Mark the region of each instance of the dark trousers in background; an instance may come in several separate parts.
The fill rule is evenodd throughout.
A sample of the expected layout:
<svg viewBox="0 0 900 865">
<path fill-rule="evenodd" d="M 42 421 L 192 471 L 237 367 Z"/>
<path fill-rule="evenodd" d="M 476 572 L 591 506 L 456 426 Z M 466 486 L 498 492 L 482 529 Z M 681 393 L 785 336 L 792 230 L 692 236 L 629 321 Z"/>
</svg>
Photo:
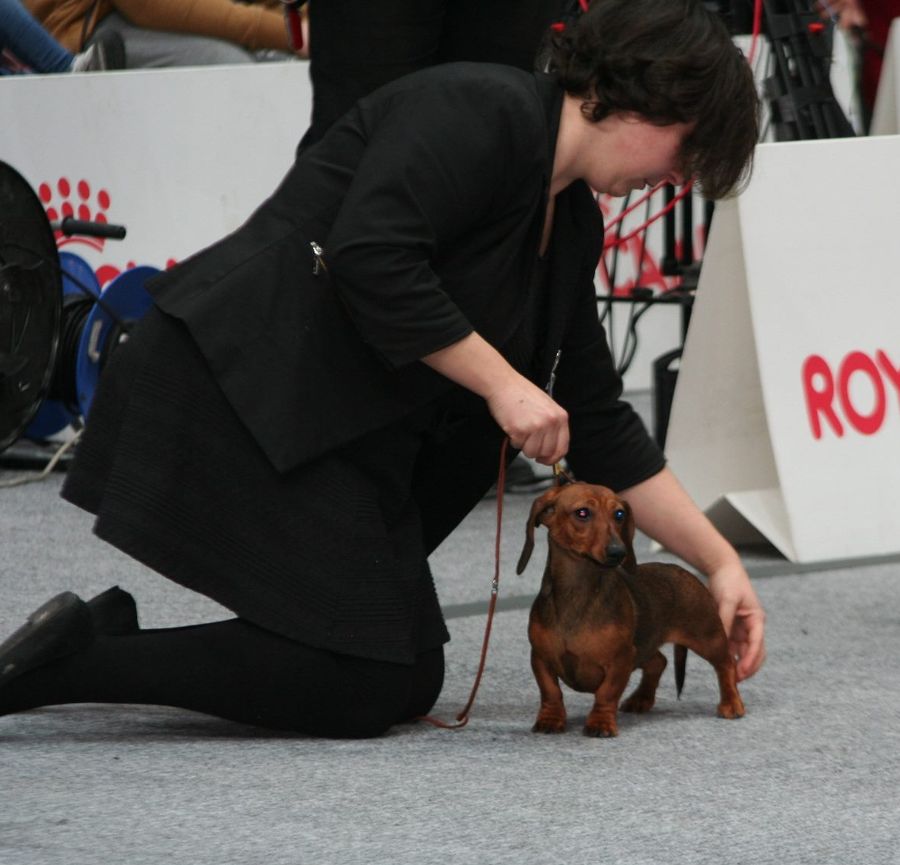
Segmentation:
<svg viewBox="0 0 900 865">
<path fill-rule="evenodd" d="M 550 24 L 556 21 L 565 3 L 559 0 L 380 0 L 331 0 L 310 3 L 310 72 L 313 90 L 313 108 L 311 126 L 301 145 L 312 144 L 360 98 L 391 81 L 414 71 L 443 62 L 460 61 L 496 62 L 531 70 L 538 50 Z"/>
</svg>

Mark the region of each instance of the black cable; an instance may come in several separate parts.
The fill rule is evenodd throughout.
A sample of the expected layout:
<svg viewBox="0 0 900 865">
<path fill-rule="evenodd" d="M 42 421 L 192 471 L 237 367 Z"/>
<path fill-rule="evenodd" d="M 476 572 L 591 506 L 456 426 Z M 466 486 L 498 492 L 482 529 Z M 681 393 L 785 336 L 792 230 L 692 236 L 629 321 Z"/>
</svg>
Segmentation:
<svg viewBox="0 0 900 865">
<path fill-rule="evenodd" d="M 603 264 L 609 286 L 609 299 L 606 300 L 602 311 L 599 315 L 599 320 L 601 327 L 611 310 L 612 303 L 611 299 L 612 295 L 612 282 L 604 260 L 606 250 L 602 249 L 599 262 Z M 595 193 L 595 200 L 599 210 L 599 206 L 600 193 Z M 601 300 L 600 295 L 596 299 Z M 598 267 L 601 265 L 598 262 Z"/>
<path fill-rule="evenodd" d="M 649 229 L 649 225 L 642 235 L 641 251 L 637 266 L 636 282 L 640 282 L 647 250 L 647 236 Z M 651 195 L 647 200 L 645 208 L 644 219 L 643 221 L 646 226 L 650 219 L 651 204 L 653 196 Z"/>
<path fill-rule="evenodd" d="M 616 226 L 615 239 L 613 246 L 613 251 L 612 264 L 609 269 L 610 283 L 610 292 L 613 293 L 615 288 L 619 251 L 619 246 L 624 220 L 623 214 L 628 208 L 631 196 L 631 190 L 624 197 L 621 209 L 619 213 L 619 218 Z"/>
<path fill-rule="evenodd" d="M 617 369 L 621 376 L 630 366 L 637 349 L 638 335 L 634 324 L 635 304 L 631 303 L 624 341 Z M 638 288 L 640 282 L 647 249 L 647 235 L 650 227 L 646 227 L 641 236 L 641 250 L 637 265 L 635 280 L 635 288 Z M 650 220 L 650 213 L 653 196 L 649 196 L 645 205 L 644 224 Z"/>
<path fill-rule="evenodd" d="M 48 392 L 48 399 L 61 401 L 73 414 L 79 414 L 76 371 L 78 349 L 86 321 L 93 307 L 91 299 L 81 298 L 70 294 L 64 302 L 61 320 L 60 337 L 56 362 Z"/>
<path fill-rule="evenodd" d="M 618 369 L 619 375 L 624 375 L 630 366 L 636 353 L 638 343 L 637 332 L 637 325 L 642 316 L 654 305 L 651 303 L 645 303 L 641 309 L 630 318 L 629 332 L 633 335 L 633 339 L 631 343 L 631 350 Z M 635 308 L 632 303 L 632 310 Z"/>
<path fill-rule="evenodd" d="M 622 346 L 622 349 L 616 369 L 620 376 L 623 375 L 627 368 L 625 359 L 630 350 L 630 337 L 633 333 L 636 342 L 636 333 L 634 329 L 633 323 L 635 315 L 636 303 L 629 303 L 629 315 Z"/>
<path fill-rule="evenodd" d="M 615 356 L 613 310 L 612 298 L 615 292 L 616 275 L 618 263 L 619 247 L 624 220 L 624 213 L 628 208 L 631 195 L 630 190 L 623 199 L 616 227 L 615 240 L 613 246 L 612 267 L 607 269 L 609 288 L 609 294 L 606 300 L 604 308 L 599 318 L 601 326 L 609 317 L 608 338 L 612 355 Z M 599 207 L 599 194 L 597 198 Z M 606 254 L 604 250 L 601 256 Z"/>
<path fill-rule="evenodd" d="M 772 77 L 774 73 L 774 67 L 775 59 L 774 52 L 770 50 L 765 58 L 766 66 L 762 74 L 762 80 L 766 80 Z M 760 131 L 759 142 L 764 142 L 772 125 L 772 111 L 770 107 L 767 113 L 765 124 Z M 756 75 L 755 69 L 753 74 Z"/>
</svg>

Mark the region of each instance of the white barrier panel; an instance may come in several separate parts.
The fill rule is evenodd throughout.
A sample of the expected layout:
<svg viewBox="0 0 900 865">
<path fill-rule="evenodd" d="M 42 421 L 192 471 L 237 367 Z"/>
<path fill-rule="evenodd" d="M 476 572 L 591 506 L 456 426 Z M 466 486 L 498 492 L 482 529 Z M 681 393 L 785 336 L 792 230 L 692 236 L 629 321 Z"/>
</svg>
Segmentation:
<svg viewBox="0 0 900 865">
<path fill-rule="evenodd" d="M 791 561 L 807 562 L 900 552 L 900 279 L 897 266 L 900 196 L 895 167 L 900 163 L 900 136 L 882 137 L 760 145 L 752 184 L 738 199 L 721 204 L 714 218 L 673 405 L 666 449 L 672 466 L 699 504 L 735 543 L 763 534 Z M 836 191 L 833 181 L 839 166 L 841 187 Z"/>
<path fill-rule="evenodd" d="M 892 22 L 887 41 L 874 107 L 870 131 L 872 135 L 887 135 L 900 133 L 900 17 Z"/>
<path fill-rule="evenodd" d="M 162 268 L 193 253 L 236 228 L 275 187 L 292 162 L 296 144 L 308 124 L 312 102 L 306 62 L 281 62 L 232 67 L 204 67 L 82 75 L 24 76 L 4 80 L 0 93 L 0 107 L 5 118 L 1 158 L 20 172 L 39 194 L 51 218 L 65 214 L 123 224 L 129 229 L 125 241 L 99 241 L 76 238 L 59 240 L 59 246 L 86 259 L 104 284 L 131 265 L 147 264 Z"/>
</svg>

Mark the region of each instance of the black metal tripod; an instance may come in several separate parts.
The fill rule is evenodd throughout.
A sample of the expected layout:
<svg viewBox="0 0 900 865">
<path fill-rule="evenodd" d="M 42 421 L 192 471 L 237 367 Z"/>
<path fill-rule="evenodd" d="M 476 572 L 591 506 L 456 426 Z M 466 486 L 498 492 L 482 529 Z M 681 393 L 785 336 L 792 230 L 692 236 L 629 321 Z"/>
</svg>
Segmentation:
<svg viewBox="0 0 900 865">
<path fill-rule="evenodd" d="M 807 0 L 764 0 L 764 31 L 768 37 L 776 64 L 774 74 L 765 81 L 765 94 L 770 106 L 775 139 L 781 141 L 852 137 L 856 134 L 835 97 L 830 81 L 831 31 Z"/>
</svg>

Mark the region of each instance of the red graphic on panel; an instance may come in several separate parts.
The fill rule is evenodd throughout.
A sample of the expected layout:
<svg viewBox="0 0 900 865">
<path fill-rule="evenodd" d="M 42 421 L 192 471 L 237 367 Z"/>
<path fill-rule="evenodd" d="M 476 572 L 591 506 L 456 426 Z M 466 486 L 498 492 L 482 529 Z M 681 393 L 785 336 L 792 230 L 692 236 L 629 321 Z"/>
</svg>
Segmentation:
<svg viewBox="0 0 900 865">
<path fill-rule="evenodd" d="M 53 222 L 69 217 L 85 221 L 108 224 L 112 198 L 107 188 L 83 178 L 76 181 L 64 176 L 53 182 L 42 182 L 38 188 L 38 195 L 45 209 L 48 219 Z M 81 235 L 66 236 L 60 231 L 54 231 L 57 248 L 73 245 L 87 246 L 99 252 L 104 251 L 108 239 Z M 100 286 L 104 287 L 122 273 L 137 266 L 135 261 L 127 261 L 124 266 L 105 262 L 94 269 Z M 178 261 L 170 257 L 165 264 L 166 269 L 173 267 Z"/>
<path fill-rule="evenodd" d="M 61 177 L 53 184 L 42 182 L 38 189 L 38 195 L 45 208 L 48 218 L 52 222 L 68 217 L 107 224 L 109 220 L 107 215 L 111 202 L 110 194 L 106 189 L 100 188 L 95 190 L 87 180 L 81 179 L 74 183 L 66 177 Z M 61 247 L 71 244 L 84 244 L 101 252 L 107 243 L 105 238 L 77 236 L 67 237 L 57 230 L 55 234 L 57 246 Z"/>
<path fill-rule="evenodd" d="M 836 365 L 832 365 L 822 356 L 813 353 L 804 360 L 801 370 L 802 383 L 808 418 L 813 438 L 819 440 L 829 431 L 839 438 L 843 437 L 846 426 L 867 437 L 881 431 L 892 403 L 900 409 L 900 369 L 884 350 L 878 349 L 871 355 L 861 351 L 851 351 Z M 870 405 L 862 405 L 851 389 L 851 380 L 857 380 L 871 397 Z M 897 399 L 891 399 L 892 393 Z"/>
<path fill-rule="evenodd" d="M 598 196 L 597 201 L 607 227 L 604 239 L 604 249 L 598 270 L 601 285 L 609 293 L 619 296 L 629 296 L 635 287 L 650 288 L 656 293 L 663 293 L 679 287 L 682 281 L 680 276 L 666 275 L 662 269 L 660 242 L 648 243 L 645 218 L 652 219 L 664 207 L 657 193 L 647 193 L 623 211 L 622 199 L 604 195 Z M 705 225 L 694 226 L 693 237 L 693 261 L 700 261 L 705 248 L 706 236 Z M 683 240 L 678 238 L 675 245 L 676 260 L 681 261 L 684 247 Z M 623 215 L 631 217 L 626 228 L 623 222 Z M 642 224 L 646 229 L 635 232 Z M 651 207 L 645 205 L 649 197 Z"/>
</svg>

